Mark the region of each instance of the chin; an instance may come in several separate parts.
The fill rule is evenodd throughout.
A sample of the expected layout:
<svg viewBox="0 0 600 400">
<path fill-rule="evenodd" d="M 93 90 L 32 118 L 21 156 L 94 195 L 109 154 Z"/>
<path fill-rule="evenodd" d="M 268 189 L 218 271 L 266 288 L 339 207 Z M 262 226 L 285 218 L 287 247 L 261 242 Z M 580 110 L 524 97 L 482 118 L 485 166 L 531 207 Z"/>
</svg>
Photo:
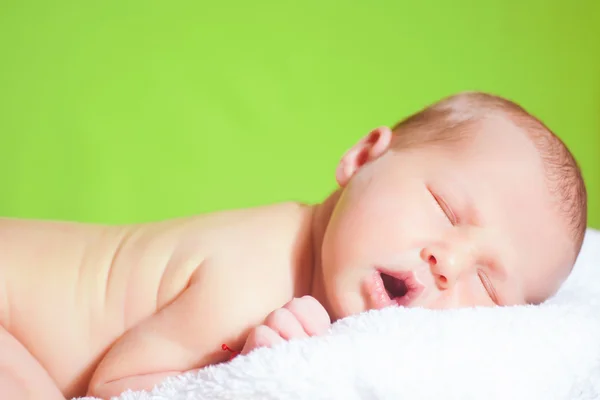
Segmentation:
<svg viewBox="0 0 600 400">
<path fill-rule="evenodd" d="M 364 293 L 359 290 L 353 290 L 343 289 L 337 286 L 331 295 L 327 297 L 330 304 L 330 316 L 334 321 L 353 315 L 359 314 L 369 309 L 368 304 L 366 305 Z"/>
</svg>

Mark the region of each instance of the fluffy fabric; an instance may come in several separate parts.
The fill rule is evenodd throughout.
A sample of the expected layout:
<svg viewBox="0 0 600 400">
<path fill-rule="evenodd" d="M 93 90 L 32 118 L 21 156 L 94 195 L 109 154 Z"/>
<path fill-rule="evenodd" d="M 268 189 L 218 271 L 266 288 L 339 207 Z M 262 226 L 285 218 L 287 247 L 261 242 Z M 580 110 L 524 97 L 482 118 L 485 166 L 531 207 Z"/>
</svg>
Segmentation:
<svg viewBox="0 0 600 400">
<path fill-rule="evenodd" d="M 540 306 L 467 309 L 441 311 L 396 308 L 369 312 L 337 321 L 326 336 L 288 342 L 271 349 L 258 349 L 246 356 L 236 358 L 230 362 L 166 380 L 151 392 L 126 392 L 117 400 L 270 399 L 412 399 L 467 399 L 537 400 L 562 399 L 569 400 L 600 399 L 600 232 L 590 230 L 573 273 L 557 295 Z"/>
</svg>

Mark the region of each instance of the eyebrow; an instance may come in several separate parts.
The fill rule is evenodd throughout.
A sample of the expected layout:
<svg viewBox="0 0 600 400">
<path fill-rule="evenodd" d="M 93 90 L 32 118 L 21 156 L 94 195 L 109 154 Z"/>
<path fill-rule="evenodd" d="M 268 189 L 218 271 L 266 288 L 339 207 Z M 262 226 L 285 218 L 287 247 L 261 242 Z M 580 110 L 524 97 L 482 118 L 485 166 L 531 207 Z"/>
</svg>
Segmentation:
<svg viewBox="0 0 600 400">
<path fill-rule="evenodd" d="M 476 204 L 472 196 L 466 188 L 467 186 L 462 177 L 454 176 L 447 176 L 452 182 L 450 190 L 449 188 L 450 197 L 455 199 L 455 201 L 451 201 L 447 204 L 453 211 L 457 219 L 458 225 L 466 224 L 468 225 L 481 226 L 483 221 L 481 213 Z M 444 196 L 443 196 L 446 201 L 449 200 Z M 457 200 L 458 204 L 454 204 Z"/>
<path fill-rule="evenodd" d="M 483 220 L 482 215 L 479 209 L 475 203 L 472 197 L 465 191 L 463 191 L 464 203 L 462 211 L 465 215 L 461 216 L 460 219 L 469 225 L 473 225 L 479 227 L 483 224 Z"/>
</svg>

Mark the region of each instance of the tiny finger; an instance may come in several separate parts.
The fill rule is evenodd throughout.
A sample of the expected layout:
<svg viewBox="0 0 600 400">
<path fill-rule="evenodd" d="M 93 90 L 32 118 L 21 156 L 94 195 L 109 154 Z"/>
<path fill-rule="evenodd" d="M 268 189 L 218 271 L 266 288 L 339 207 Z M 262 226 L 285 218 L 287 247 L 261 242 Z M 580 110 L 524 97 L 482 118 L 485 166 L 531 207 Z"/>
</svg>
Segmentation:
<svg viewBox="0 0 600 400">
<path fill-rule="evenodd" d="M 319 335 L 326 333 L 332 323 L 326 309 L 313 297 L 309 296 L 305 296 L 300 298 L 296 298 L 286 304 L 284 308 L 291 311 L 302 326 L 305 332 L 310 336 Z"/>
<path fill-rule="evenodd" d="M 280 308 L 269 314 L 265 320 L 264 324 L 279 334 L 283 339 L 288 340 L 295 338 L 309 337 L 301 323 L 291 311 L 285 308 Z"/>
<path fill-rule="evenodd" d="M 261 325 L 251 330 L 249 335 L 243 348 L 240 354 L 244 355 L 259 347 L 270 347 L 284 341 L 277 333 L 267 326 Z"/>
</svg>

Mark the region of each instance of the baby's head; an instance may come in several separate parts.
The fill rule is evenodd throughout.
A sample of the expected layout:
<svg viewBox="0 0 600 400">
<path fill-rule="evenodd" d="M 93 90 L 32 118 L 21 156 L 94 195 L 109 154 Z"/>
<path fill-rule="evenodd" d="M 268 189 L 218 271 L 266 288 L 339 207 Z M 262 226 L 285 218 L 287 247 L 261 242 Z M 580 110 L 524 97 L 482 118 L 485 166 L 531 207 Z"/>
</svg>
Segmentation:
<svg viewBox="0 0 600 400">
<path fill-rule="evenodd" d="M 538 304 L 554 294 L 569 274 L 582 244 L 587 218 L 586 191 L 577 163 L 563 143 L 544 124 L 510 101 L 484 93 L 462 93 L 442 100 L 399 123 L 392 129 L 378 127 L 345 153 L 335 175 L 340 186 L 331 214 L 327 213 L 321 249 L 320 278 L 327 303 L 334 318 L 395 304 L 413 307 L 446 308 L 497 305 Z"/>
</svg>

